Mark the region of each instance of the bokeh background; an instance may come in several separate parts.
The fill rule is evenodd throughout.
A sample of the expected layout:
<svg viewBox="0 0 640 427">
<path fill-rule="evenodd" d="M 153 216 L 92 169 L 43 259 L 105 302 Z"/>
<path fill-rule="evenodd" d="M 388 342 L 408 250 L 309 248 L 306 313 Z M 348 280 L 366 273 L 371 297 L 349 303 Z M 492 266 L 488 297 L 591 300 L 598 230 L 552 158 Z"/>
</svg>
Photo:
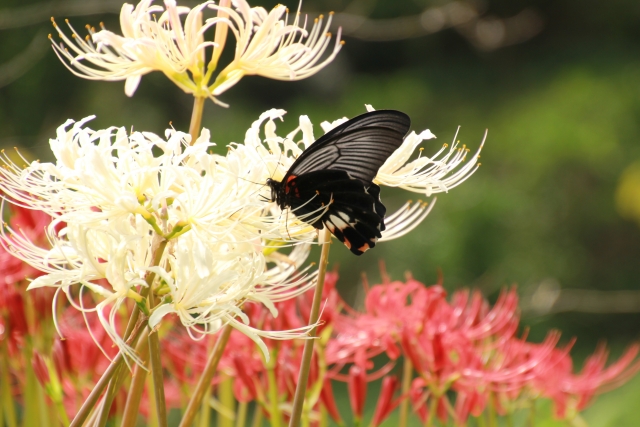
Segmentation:
<svg viewBox="0 0 640 427">
<path fill-rule="evenodd" d="M 241 141 L 252 121 L 269 108 L 284 108 L 290 116 L 279 127 L 285 131 L 295 128 L 298 115 L 307 114 L 314 123 L 364 113 L 364 104 L 404 111 L 412 117 L 414 130 L 431 129 L 439 138 L 425 144 L 425 153 L 433 153 L 460 128 L 459 139 L 473 150 L 478 146 L 486 128 L 489 132 L 481 167 L 466 183 L 439 197 L 434 210 L 418 229 L 401 239 L 382 244 L 362 257 L 354 257 L 341 244 L 332 247 L 331 264 L 340 270 L 342 291 L 347 300 L 358 302 L 363 272 L 372 284 L 380 281 L 379 260 L 383 260 L 392 279 L 402 279 L 407 271 L 424 283 L 436 283 L 440 274 L 446 288 L 476 287 L 493 299 L 502 287 L 516 284 L 522 297 L 523 319 L 533 338 L 541 338 L 551 327 L 563 330 L 566 341 L 577 336 L 574 352 L 578 361 L 605 340 L 617 355 L 628 342 L 640 339 L 640 5 L 637 1 L 508 0 L 470 1 L 428 0 L 305 0 L 302 10 L 312 16 L 335 10 L 334 24 L 343 26 L 344 49 L 332 64 L 310 79 L 289 84 L 250 76 L 222 96 L 228 110 L 208 102 L 203 122 L 222 151 L 228 142 Z M 178 129 L 187 130 L 193 101 L 158 73 L 146 75 L 133 99 L 125 97 L 123 83 L 93 82 L 76 78 L 60 63 L 49 46 L 50 16 L 55 16 L 60 24 L 66 16 L 77 29 L 102 22 L 117 33 L 120 1 L 70 0 L 49 1 L 0 0 L 0 148 L 17 147 L 30 158 L 51 159 L 47 140 L 66 119 L 97 115 L 91 127 L 122 126 L 161 134 L 170 122 Z M 613 394 L 605 397 L 586 413 L 591 425 L 640 426 L 637 402 L 640 397 L 640 381 L 636 380 Z M 382 200 L 392 210 L 417 194 L 385 189 Z M 271 8 L 278 2 L 263 0 L 250 3 Z"/>
</svg>

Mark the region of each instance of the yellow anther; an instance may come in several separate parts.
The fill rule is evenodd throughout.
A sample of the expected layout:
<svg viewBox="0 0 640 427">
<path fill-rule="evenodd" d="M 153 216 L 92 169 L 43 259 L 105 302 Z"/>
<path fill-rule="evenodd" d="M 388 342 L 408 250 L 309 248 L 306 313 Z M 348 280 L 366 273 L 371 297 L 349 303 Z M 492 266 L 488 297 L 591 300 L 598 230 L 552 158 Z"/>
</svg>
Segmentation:
<svg viewBox="0 0 640 427">
<path fill-rule="evenodd" d="M 447 148 L 448 146 L 448 144 L 446 143 L 442 145 L 444 146 L 442 147 Z"/>
<path fill-rule="evenodd" d="M 327 32 L 325 35 L 326 37 L 331 38 L 332 35 L 331 32 Z"/>
<path fill-rule="evenodd" d="M 50 33 L 49 32 L 48 37 L 51 41 L 52 37 L 52 34 Z"/>
<path fill-rule="evenodd" d="M 341 45 L 345 45 L 347 43 L 343 40 L 341 40 L 340 43 Z"/>
<path fill-rule="evenodd" d="M 420 147 L 419 150 L 420 152 L 424 151 L 424 147 Z"/>
<path fill-rule="evenodd" d="M 69 24 L 69 19 L 65 19 L 65 23 Z"/>
<path fill-rule="evenodd" d="M 334 11 L 330 11 L 329 14 L 330 15 L 332 16 L 336 13 Z"/>
</svg>

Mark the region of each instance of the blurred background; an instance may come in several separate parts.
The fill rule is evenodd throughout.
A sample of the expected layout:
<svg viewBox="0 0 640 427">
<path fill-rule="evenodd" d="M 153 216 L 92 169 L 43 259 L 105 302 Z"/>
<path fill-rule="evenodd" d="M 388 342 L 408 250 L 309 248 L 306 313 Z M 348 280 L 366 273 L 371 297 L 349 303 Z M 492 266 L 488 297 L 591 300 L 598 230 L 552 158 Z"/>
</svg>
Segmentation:
<svg viewBox="0 0 640 427">
<path fill-rule="evenodd" d="M 434 153 L 460 129 L 459 139 L 474 151 L 487 128 L 489 132 L 480 169 L 462 185 L 440 196 L 430 216 L 409 236 L 382 244 L 362 257 L 356 257 L 340 244 L 332 245 L 331 265 L 339 269 L 344 298 L 357 304 L 364 272 L 371 284 L 380 282 L 379 260 L 383 260 L 392 279 L 404 279 L 406 271 L 425 284 L 435 283 L 441 273 L 446 288 L 477 287 L 492 299 L 505 286 L 517 285 L 522 299 L 523 319 L 537 340 L 553 327 L 563 330 L 565 341 L 577 336 L 574 352 L 578 360 L 605 339 L 616 355 L 629 342 L 640 338 L 640 5 L 637 1 L 505 0 L 473 1 L 424 0 L 305 0 L 301 10 L 312 17 L 335 10 L 334 24 L 342 26 L 346 45 L 333 63 L 312 78 L 291 84 L 248 76 L 221 97 L 230 109 L 207 103 L 203 123 L 223 152 L 228 142 L 241 142 L 248 127 L 265 109 L 284 108 L 290 117 L 278 127 L 284 132 L 296 127 L 298 115 L 307 114 L 314 123 L 362 113 L 366 102 L 378 109 L 398 109 L 411 115 L 416 132 L 428 128 L 439 138 L 425 143 L 425 154 Z M 56 58 L 47 39 L 52 15 L 61 23 L 66 16 L 77 30 L 104 22 L 107 28 L 119 34 L 120 1 L 70 0 L 45 1 L 3 0 L 0 4 L 0 148 L 18 147 L 32 159 L 51 160 L 48 139 L 66 119 L 97 115 L 90 127 L 120 126 L 162 134 L 171 122 L 175 128 L 187 131 L 193 99 L 176 88 L 160 72 L 145 76 L 133 98 L 124 96 L 124 82 L 93 82 L 74 77 Z M 640 415 L 631 412 L 640 395 L 640 382 L 636 380 L 611 397 L 602 398 L 586 415 L 593 425 L 638 425 Z M 385 189 L 382 199 L 391 211 L 418 195 Z M 251 1 L 270 9 L 277 1 Z"/>
</svg>

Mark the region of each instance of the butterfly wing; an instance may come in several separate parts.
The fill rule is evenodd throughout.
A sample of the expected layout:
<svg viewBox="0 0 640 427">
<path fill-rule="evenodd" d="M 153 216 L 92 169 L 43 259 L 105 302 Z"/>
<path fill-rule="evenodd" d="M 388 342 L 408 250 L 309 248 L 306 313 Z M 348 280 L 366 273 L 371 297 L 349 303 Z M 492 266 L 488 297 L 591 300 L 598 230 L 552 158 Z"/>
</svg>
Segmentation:
<svg viewBox="0 0 640 427">
<path fill-rule="evenodd" d="M 384 229 L 383 218 L 386 210 L 379 199 L 380 188 L 374 184 L 366 185 L 359 180 L 351 178 L 345 171 L 337 170 L 322 170 L 301 175 L 289 181 L 289 195 L 287 201 L 292 210 L 297 217 L 319 229 L 326 227 L 355 254 L 359 255 L 373 247 Z"/>
<path fill-rule="evenodd" d="M 404 113 L 393 110 L 379 110 L 366 113 L 356 117 L 338 126 L 317 140 L 302 153 L 290 168 L 283 180 L 285 183 L 290 175 L 299 176 L 310 172 L 322 170 L 341 170 L 347 172 L 351 177 L 366 183 L 371 182 L 384 162 L 401 144 L 410 127 L 410 118 Z"/>
<path fill-rule="evenodd" d="M 360 115 L 338 126 L 317 140 L 302 153 L 290 168 L 281 183 L 273 181 L 269 182 L 281 207 L 290 207 L 297 217 L 319 229 L 325 226 L 357 256 L 374 246 L 384 228 L 385 207 L 379 199 L 380 188 L 372 182 L 380 167 L 401 144 L 410 127 L 410 119 L 406 114 L 393 110 L 379 110 Z"/>
</svg>

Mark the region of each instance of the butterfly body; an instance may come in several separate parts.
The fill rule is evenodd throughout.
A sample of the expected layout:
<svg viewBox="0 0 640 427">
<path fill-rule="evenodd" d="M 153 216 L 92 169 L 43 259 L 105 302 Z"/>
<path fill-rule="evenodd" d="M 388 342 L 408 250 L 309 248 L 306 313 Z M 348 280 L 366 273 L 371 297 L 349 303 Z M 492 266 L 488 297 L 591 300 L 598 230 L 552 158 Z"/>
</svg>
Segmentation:
<svg viewBox="0 0 640 427">
<path fill-rule="evenodd" d="M 326 227 L 355 254 L 359 255 L 373 247 L 385 228 L 384 219 L 386 209 L 380 200 L 380 188 L 372 181 L 382 164 L 401 144 L 410 126 L 410 119 L 403 113 L 392 110 L 380 110 L 363 114 L 340 125 L 317 140 L 302 153 L 289 169 L 281 182 L 268 178 L 267 183 L 272 192 L 272 200 L 282 209 L 290 208 L 299 219 L 319 229 Z"/>
</svg>

